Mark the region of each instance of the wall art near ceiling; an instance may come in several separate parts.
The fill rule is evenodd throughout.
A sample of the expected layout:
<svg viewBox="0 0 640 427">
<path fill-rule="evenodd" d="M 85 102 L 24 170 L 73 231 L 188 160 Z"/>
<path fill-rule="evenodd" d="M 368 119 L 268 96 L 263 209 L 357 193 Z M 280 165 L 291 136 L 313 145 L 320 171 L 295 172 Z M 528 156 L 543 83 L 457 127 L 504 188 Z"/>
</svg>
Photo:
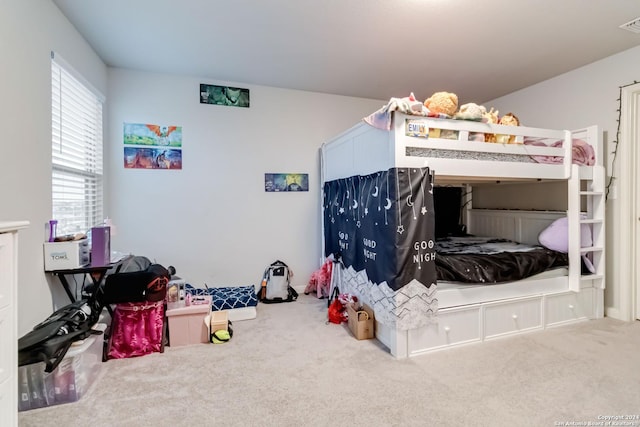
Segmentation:
<svg viewBox="0 0 640 427">
<path fill-rule="evenodd" d="M 233 87 L 204 84 L 200 84 L 200 103 L 207 104 L 230 106 L 244 107 L 248 108 L 250 106 L 249 89 L 237 88 Z"/>
<path fill-rule="evenodd" d="M 182 169 L 182 126 L 167 126 L 151 124 L 144 124 L 124 123 L 123 141 L 125 145 L 124 150 L 124 167 L 132 169 Z"/>
<path fill-rule="evenodd" d="M 308 174 L 277 173 L 265 173 L 265 192 L 289 192 L 308 191 L 309 189 Z"/>
</svg>

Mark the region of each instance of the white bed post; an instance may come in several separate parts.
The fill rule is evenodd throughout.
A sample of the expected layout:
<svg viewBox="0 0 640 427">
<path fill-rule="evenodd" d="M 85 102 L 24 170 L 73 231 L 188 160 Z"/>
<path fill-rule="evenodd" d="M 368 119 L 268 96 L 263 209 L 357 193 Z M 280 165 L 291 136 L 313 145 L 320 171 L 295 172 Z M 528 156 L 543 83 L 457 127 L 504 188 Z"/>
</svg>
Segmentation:
<svg viewBox="0 0 640 427">
<path fill-rule="evenodd" d="M 575 292 L 580 292 L 581 260 L 580 227 L 580 184 L 579 167 L 574 164 L 571 169 L 571 174 L 568 181 L 568 207 L 567 211 L 568 229 L 568 236 L 569 276 L 569 289 Z"/>
<path fill-rule="evenodd" d="M 321 231 L 320 238 L 321 246 L 320 265 L 323 265 L 324 261 L 325 248 L 324 235 L 325 232 L 324 227 L 324 183 L 326 162 L 325 161 L 325 145 L 323 144 L 319 150 L 320 172 L 320 178 L 319 183 L 320 187 L 319 191 L 320 197 L 320 219 Z"/>
<path fill-rule="evenodd" d="M 579 173 L 578 169 L 574 169 L 574 166 L 572 162 L 573 158 L 572 149 L 573 140 L 571 131 L 565 130 L 564 135 L 563 149 L 565 150 L 565 154 L 563 158 L 563 162 L 564 172 L 566 177 L 576 177 L 579 184 L 579 175 L 575 175 Z"/>
<path fill-rule="evenodd" d="M 462 213 L 463 217 L 463 222 L 465 226 L 466 233 L 470 233 L 469 227 L 470 223 L 470 219 L 472 206 L 472 195 L 473 187 L 468 184 L 464 184 L 463 189 L 464 193 L 462 199 L 463 206 L 464 208 Z"/>
<path fill-rule="evenodd" d="M 403 138 L 404 132 L 404 120 L 399 114 L 392 114 L 392 120 L 390 138 L 389 149 L 390 161 L 389 168 L 393 167 L 399 163 L 399 159 L 405 158 L 406 154 L 406 138 Z"/>
</svg>

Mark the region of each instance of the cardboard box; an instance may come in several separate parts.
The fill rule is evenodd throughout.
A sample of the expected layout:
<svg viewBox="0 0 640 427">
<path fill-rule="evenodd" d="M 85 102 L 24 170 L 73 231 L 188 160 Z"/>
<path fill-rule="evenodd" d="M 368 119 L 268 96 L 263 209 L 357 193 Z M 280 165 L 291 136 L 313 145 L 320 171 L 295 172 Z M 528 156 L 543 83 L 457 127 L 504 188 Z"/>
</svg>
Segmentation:
<svg viewBox="0 0 640 427">
<path fill-rule="evenodd" d="M 374 313 L 372 309 L 366 305 L 362 305 L 360 309 L 352 304 L 347 305 L 348 323 L 349 328 L 357 340 L 370 339 L 375 338 L 375 322 Z"/>
<path fill-rule="evenodd" d="M 211 314 L 210 324 L 212 333 L 218 330 L 228 330 L 228 313 L 225 309 L 220 311 L 212 311 Z"/>
<path fill-rule="evenodd" d="M 213 334 L 217 331 L 223 330 L 228 331 L 229 329 L 229 313 L 225 310 L 221 310 L 217 311 L 213 311 L 204 319 L 204 323 L 208 331 L 210 331 L 209 342 L 215 342 L 212 338 Z"/>
<path fill-rule="evenodd" d="M 166 314 L 169 324 L 169 342 L 171 347 L 193 344 L 209 342 L 209 334 L 208 327 L 203 320 L 208 318 L 211 308 L 211 304 L 201 304 L 203 305 L 180 306 L 172 308 L 169 304 Z"/>
<path fill-rule="evenodd" d="M 58 242 L 45 242 L 43 247 L 44 259 L 44 265 L 45 271 L 65 270 L 70 269 L 80 268 L 89 264 L 89 252 L 88 239 L 81 239 L 81 240 Z"/>
</svg>

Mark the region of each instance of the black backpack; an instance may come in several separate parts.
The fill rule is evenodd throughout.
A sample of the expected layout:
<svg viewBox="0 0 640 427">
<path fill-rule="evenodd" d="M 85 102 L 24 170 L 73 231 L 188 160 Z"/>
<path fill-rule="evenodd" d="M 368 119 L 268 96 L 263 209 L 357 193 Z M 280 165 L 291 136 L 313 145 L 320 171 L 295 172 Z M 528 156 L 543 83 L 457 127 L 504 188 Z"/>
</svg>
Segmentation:
<svg viewBox="0 0 640 427">
<path fill-rule="evenodd" d="M 97 323 L 102 308 L 91 300 L 80 300 L 61 308 L 53 313 L 45 320 L 36 326 L 29 332 L 18 340 L 18 365 L 22 366 L 40 362 L 45 362 L 45 372 L 52 373 L 62 360 L 73 342 L 85 339 L 94 334 L 102 334 L 102 332 L 91 328 Z"/>
<path fill-rule="evenodd" d="M 107 276 L 103 287 L 98 294 L 98 299 L 100 303 L 104 305 L 121 303 L 140 302 L 146 301 L 155 302 L 165 299 L 167 285 L 176 270 L 171 266 L 166 268 L 159 264 L 150 264 L 142 270 L 138 271 L 128 271 L 112 274 Z"/>
<path fill-rule="evenodd" d="M 290 279 L 292 274 L 289 268 L 284 262 L 277 260 L 266 268 L 263 277 L 260 291 L 258 295 L 258 301 L 266 303 L 272 303 L 291 302 L 296 300 L 298 296 L 297 291 L 290 286 Z"/>
</svg>

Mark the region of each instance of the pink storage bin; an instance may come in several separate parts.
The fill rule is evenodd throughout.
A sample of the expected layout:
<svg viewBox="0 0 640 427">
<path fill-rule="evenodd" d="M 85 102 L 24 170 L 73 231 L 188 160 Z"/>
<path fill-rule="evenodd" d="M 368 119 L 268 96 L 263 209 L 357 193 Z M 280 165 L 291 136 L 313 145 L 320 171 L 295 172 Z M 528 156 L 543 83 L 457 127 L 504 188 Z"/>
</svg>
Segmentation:
<svg viewBox="0 0 640 427">
<path fill-rule="evenodd" d="M 194 344 L 209 342 L 209 332 L 203 320 L 209 313 L 211 309 L 210 296 L 208 304 L 200 304 L 187 306 L 183 305 L 174 306 L 169 308 L 166 313 L 169 325 L 169 345 L 173 347 Z"/>
</svg>

